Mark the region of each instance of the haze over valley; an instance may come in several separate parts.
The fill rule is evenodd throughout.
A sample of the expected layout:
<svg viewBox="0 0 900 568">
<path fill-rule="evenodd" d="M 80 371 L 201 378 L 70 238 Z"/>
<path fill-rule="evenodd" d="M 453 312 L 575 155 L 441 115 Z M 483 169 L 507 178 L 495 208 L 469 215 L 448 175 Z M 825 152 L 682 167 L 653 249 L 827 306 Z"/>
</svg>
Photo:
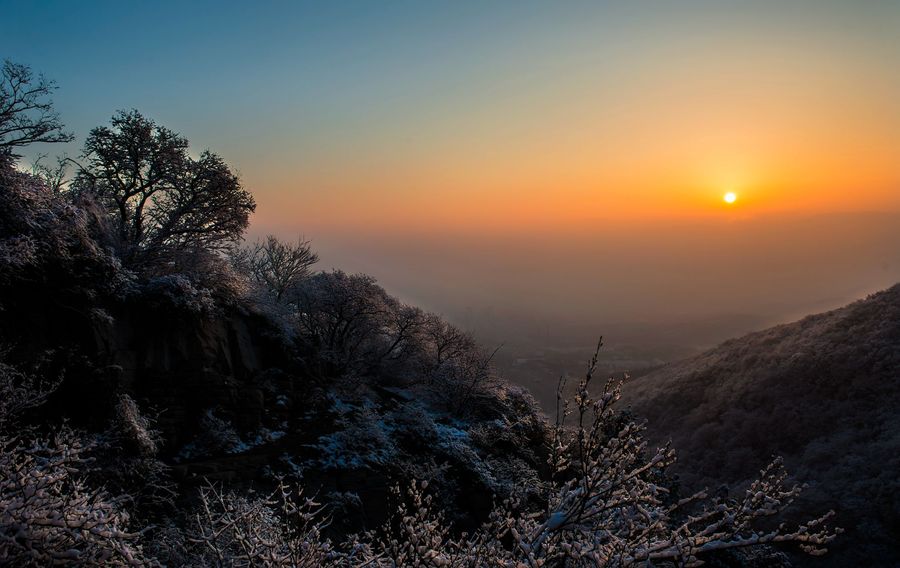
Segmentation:
<svg viewBox="0 0 900 568">
<path fill-rule="evenodd" d="M 496 358 L 505 376 L 532 389 L 542 402 L 553 401 L 556 377 L 563 372 L 580 373 L 601 334 L 608 346 L 601 360 L 607 370 L 636 372 L 692 355 L 733 337 L 843 305 L 900 282 L 900 214 L 888 212 L 712 218 L 660 222 L 596 223 L 564 232 L 537 228 L 524 234 L 429 234 L 425 233 L 373 234 L 348 237 L 326 232 L 313 238 L 324 264 L 371 274 L 406 301 L 436 311 L 474 334 L 488 346 L 503 345 Z"/>
</svg>

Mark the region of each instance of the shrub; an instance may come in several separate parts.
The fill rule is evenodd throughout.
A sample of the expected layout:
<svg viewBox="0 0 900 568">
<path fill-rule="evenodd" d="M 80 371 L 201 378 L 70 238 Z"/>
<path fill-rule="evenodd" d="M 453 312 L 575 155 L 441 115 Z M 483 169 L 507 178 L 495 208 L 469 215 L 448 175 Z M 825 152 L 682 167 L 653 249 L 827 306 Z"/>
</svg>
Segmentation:
<svg viewBox="0 0 900 568">
<path fill-rule="evenodd" d="M 79 435 L 67 427 L 55 429 L 51 435 L 37 435 L 17 424 L 21 412 L 42 402 L 47 393 L 45 389 L 33 389 L 37 381 L 6 365 L 0 363 L 0 392 L 5 400 L 0 410 L 0 540 L 0 564 L 12 566 L 43 566 L 61 564 L 76 566 L 141 566 L 150 563 L 140 544 L 141 531 L 130 531 L 131 519 L 125 507 L 129 500 L 128 495 L 115 496 L 90 485 L 85 478 L 89 462 L 88 455 L 98 440 Z"/>
</svg>

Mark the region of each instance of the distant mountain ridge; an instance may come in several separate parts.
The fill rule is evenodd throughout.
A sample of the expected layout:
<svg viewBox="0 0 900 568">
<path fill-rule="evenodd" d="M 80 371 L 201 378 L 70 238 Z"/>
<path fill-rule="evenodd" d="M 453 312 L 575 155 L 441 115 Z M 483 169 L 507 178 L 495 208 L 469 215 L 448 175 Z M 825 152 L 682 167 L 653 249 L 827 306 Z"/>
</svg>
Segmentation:
<svg viewBox="0 0 900 568">
<path fill-rule="evenodd" d="M 670 439 L 679 451 L 679 472 L 686 487 L 742 481 L 776 454 L 784 457 L 789 470 L 799 480 L 810 484 L 800 508 L 815 512 L 834 508 L 838 514 L 837 524 L 849 529 L 826 559 L 826 564 L 842 566 L 851 560 L 865 559 L 869 566 L 900 566 L 900 345 L 900 284 L 847 306 L 727 341 L 701 355 L 668 365 L 633 381 L 625 387 L 624 399 L 634 412 L 647 419 L 650 439 L 658 442 Z"/>
</svg>

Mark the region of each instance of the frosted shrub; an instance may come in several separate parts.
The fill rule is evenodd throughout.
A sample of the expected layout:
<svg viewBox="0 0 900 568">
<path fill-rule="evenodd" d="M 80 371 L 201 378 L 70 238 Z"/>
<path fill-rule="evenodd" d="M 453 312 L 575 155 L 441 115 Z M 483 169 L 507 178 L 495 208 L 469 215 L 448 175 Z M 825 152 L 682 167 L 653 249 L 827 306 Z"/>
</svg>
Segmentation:
<svg viewBox="0 0 900 568">
<path fill-rule="evenodd" d="M 238 453 L 248 448 L 230 421 L 216 416 L 213 409 L 208 409 L 203 415 L 200 421 L 198 434 L 191 443 L 184 447 L 178 457 L 187 458 L 194 458 L 200 456 L 206 456 L 225 453 Z"/>
<path fill-rule="evenodd" d="M 96 458 L 93 470 L 95 476 L 102 479 L 106 486 L 128 494 L 135 510 L 145 513 L 172 509 L 177 495 L 176 487 L 171 478 L 168 466 L 157 458 L 162 442 L 161 433 L 155 429 L 155 421 L 143 414 L 135 401 L 126 394 L 120 394 L 117 400 L 114 419 L 110 427 L 100 438 L 101 442 L 91 456 Z"/>
<path fill-rule="evenodd" d="M 315 568 L 332 564 L 337 558 L 330 543 L 321 533 L 328 525 L 320 516 L 322 506 L 298 492 L 295 496 L 286 484 L 280 482 L 272 494 L 256 497 L 225 492 L 212 485 L 200 488 L 200 508 L 195 516 L 187 544 L 193 551 L 193 565 L 240 567 L 304 567 Z"/>
<path fill-rule="evenodd" d="M 397 450 L 388 431 L 391 427 L 386 423 L 384 418 L 368 407 L 355 410 L 353 420 L 344 422 L 345 426 L 337 431 L 319 438 L 316 447 L 322 452 L 318 465 L 324 469 L 362 469 L 377 465 L 384 465 L 397 457 Z"/>
<path fill-rule="evenodd" d="M 42 566 L 61 564 L 77 566 L 135 566 L 148 564 L 139 543 L 140 532 L 130 532 L 130 519 L 124 507 L 129 498 L 112 496 L 104 490 L 90 487 L 83 476 L 90 460 L 86 457 L 97 440 L 86 439 L 65 426 L 49 436 L 34 435 L 18 423 L 21 413 L 43 402 L 53 385 L 49 385 L 4 363 L 0 363 L 0 565 L 21 566 Z"/>
<path fill-rule="evenodd" d="M 64 564 L 76 566 L 140 566 L 148 563 L 139 544 L 140 533 L 129 531 L 129 516 L 125 511 L 125 498 L 112 496 L 102 490 L 90 488 L 79 474 L 85 463 L 83 442 L 71 431 L 64 429 L 49 438 L 39 438 L 26 442 L 5 437 L 0 440 L 0 564 L 15 566 L 47 566 L 53 564 Z"/>
</svg>

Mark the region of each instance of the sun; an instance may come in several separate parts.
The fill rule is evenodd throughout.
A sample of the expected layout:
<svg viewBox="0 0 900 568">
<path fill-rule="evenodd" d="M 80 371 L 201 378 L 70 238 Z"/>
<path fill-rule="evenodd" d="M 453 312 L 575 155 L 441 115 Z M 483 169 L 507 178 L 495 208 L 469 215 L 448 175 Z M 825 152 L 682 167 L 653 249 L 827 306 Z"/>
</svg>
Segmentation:
<svg viewBox="0 0 900 568">
<path fill-rule="evenodd" d="M 737 200 L 737 196 L 736 193 L 732 192 L 728 192 L 724 194 L 723 199 L 726 203 L 731 204 L 732 204 Z"/>
</svg>

